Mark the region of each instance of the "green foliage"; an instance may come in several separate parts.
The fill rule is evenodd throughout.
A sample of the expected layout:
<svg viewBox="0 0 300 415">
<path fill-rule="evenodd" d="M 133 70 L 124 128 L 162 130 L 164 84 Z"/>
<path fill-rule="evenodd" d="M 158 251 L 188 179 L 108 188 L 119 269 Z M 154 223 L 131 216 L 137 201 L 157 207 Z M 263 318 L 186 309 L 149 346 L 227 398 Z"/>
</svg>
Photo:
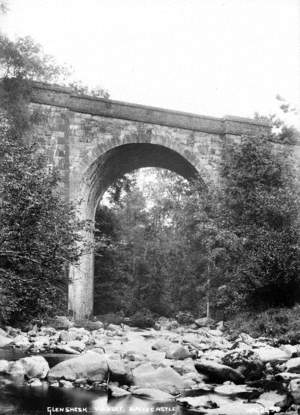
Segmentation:
<svg viewBox="0 0 300 415">
<path fill-rule="evenodd" d="M 267 139 L 262 137 L 244 138 L 240 146 L 235 146 L 225 151 L 223 167 L 221 174 L 224 179 L 223 211 L 225 226 L 239 238 L 240 244 L 240 255 L 232 271 L 231 286 L 236 294 L 237 301 L 233 303 L 240 306 L 245 305 L 260 308 L 275 306 L 293 305 L 299 298 L 299 272 L 300 268 L 299 247 L 299 225 L 298 221 L 299 203 L 299 193 L 297 189 L 295 174 L 292 167 L 292 162 L 286 149 L 276 147 Z"/>
<path fill-rule="evenodd" d="M 1 84 L 0 115 L 0 164 L 1 168 L 0 183 L 0 276 L 1 295 L 0 300 L 0 322 L 10 324 L 55 313 L 62 309 L 66 312 L 67 276 L 67 267 L 69 263 L 76 263 L 80 253 L 78 242 L 81 239 L 78 232 L 83 229 L 83 224 L 76 220 L 75 208 L 64 201 L 59 189 L 60 179 L 58 172 L 49 167 L 49 162 L 44 155 L 44 150 L 41 141 L 35 142 L 31 129 L 33 122 L 39 119 L 38 114 L 32 115 L 27 107 L 31 80 L 52 81 L 62 73 L 49 57 L 42 54 L 41 48 L 28 38 L 20 39 L 13 43 L 3 35 L 0 35 L 0 72 L 3 77 Z"/>
<path fill-rule="evenodd" d="M 76 232 L 80 227 L 80 223 L 76 221 L 74 208 L 65 203 L 57 190 L 58 182 L 58 176 L 56 172 L 50 173 L 47 169 L 47 163 L 42 153 L 36 152 L 35 146 L 26 144 L 10 130 L 8 121 L 3 115 L 0 121 L 0 152 L 1 168 L 0 191 L 1 196 L 0 215 L 0 278 L 1 294 L 0 321 L 14 322 L 45 314 L 56 312 L 58 308 L 66 307 L 67 264 L 76 261 L 80 252 L 77 246 L 79 238 Z"/>
<path fill-rule="evenodd" d="M 106 220 L 106 240 L 102 248 L 100 260 L 96 262 L 96 287 L 95 308 L 100 307 L 99 312 L 124 310 L 128 315 L 144 307 L 157 314 L 174 315 L 180 311 L 187 311 L 197 315 L 223 313 L 230 314 L 246 307 L 254 309 L 292 305 L 299 300 L 299 223 L 298 219 L 299 205 L 299 194 L 292 160 L 287 146 L 277 145 L 270 141 L 272 137 L 244 137 L 240 145 L 225 148 L 222 155 L 221 184 L 208 183 L 205 190 L 201 182 L 189 183 L 167 171 L 156 173 L 155 185 L 148 184 L 143 193 L 137 188 L 137 179 L 127 178 L 117 184 L 116 188 L 110 191 L 111 209 L 101 207 L 97 221 Z"/>
<path fill-rule="evenodd" d="M 15 42 L 6 37 L 5 35 L 1 34 L 0 37 L 0 77 L 7 78 L 13 78 L 25 80 L 32 80 L 48 82 L 54 81 L 65 73 L 64 68 L 57 65 L 51 56 L 44 54 L 40 45 L 35 43 L 30 37 L 18 38 Z"/>
<path fill-rule="evenodd" d="M 231 333 L 233 337 L 237 336 L 242 332 L 248 333 L 250 335 L 255 338 L 262 336 L 270 336 L 278 339 L 279 343 L 285 344 L 289 343 L 298 345 L 300 337 L 300 332 L 299 305 L 297 305 L 292 308 L 271 308 L 265 311 L 259 313 L 256 311 L 240 313 L 226 323 L 226 329 Z"/>
</svg>

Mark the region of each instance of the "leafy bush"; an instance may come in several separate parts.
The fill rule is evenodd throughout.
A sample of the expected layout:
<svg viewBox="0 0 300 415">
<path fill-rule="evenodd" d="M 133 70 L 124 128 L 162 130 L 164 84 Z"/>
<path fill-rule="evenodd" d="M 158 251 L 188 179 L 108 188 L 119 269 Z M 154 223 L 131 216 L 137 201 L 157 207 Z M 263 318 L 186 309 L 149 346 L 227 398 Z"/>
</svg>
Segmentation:
<svg viewBox="0 0 300 415">
<path fill-rule="evenodd" d="M 254 312 L 248 312 L 240 313 L 230 320 L 226 322 L 225 326 L 229 332 L 234 336 L 232 337 L 239 335 L 239 333 L 243 332 L 247 333 L 253 337 L 270 336 L 278 339 L 280 343 L 290 343 L 294 344 L 299 343 L 300 337 L 300 305 L 297 305 L 292 308 L 273 308 L 263 312 L 258 313 Z"/>
</svg>

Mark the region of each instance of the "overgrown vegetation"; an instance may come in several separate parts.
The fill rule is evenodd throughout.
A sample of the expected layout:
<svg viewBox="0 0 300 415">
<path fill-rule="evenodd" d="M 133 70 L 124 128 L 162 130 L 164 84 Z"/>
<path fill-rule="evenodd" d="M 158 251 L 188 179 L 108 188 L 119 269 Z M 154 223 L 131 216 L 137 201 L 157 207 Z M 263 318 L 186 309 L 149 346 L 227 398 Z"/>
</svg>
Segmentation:
<svg viewBox="0 0 300 415">
<path fill-rule="evenodd" d="M 48 316 L 61 310 L 66 313 L 67 279 L 67 265 L 76 262 L 81 252 L 78 247 L 79 231 L 85 226 L 76 219 L 75 207 L 65 202 L 59 191 L 60 177 L 55 168 L 50 167 L 41 141 L 32 134 L 32 127 L 36 121 L 43 122 L 39 114 L 30 112 L 27 103 L 31 80 L 46 81 L 53 81 L 62 74 L 61 68 L 54 64 L 52 59 L 43 54 L 41 48 L 28 38 L 19 39 L 15 42 L 0 34 L 0 71 L 2 78 L 1 83 L 0 116 L 0 164 L 1 168 L 0 185 L 0 283 L 1 290 L 0 303 L 0 322 L 12 324 L 35 317 Z"/>
<path fill-rule="evenodd" d="M 288 343 L 295 344 L 299 344 L 300 338 L 300 320 L 299 316 L 300 308 L 299 304 L 293 307 L 273 308 L 260 312 L 254 311 L 242 312 L 236 315 L 236 316 L 226 323 L 226 328 L 233 338 L 237 336 L 242 332 L 246 333 L 255 338 L 263 336 L 273 337 L 277 343 L 288 344 Z"/>
<path fill-rule="evenodd" d="M 281 308 L 294 306 L 300 298 L 299 216 L 299 189 L 289 151 L 299 138 L 299 133 L 273 116 L 270 119 L 276 129 L 267 137 L 243 137 L 240 145 L 224 146 L 220 175 L 222 179 L 217 187 L 212 181 L 204 188 L 201 182 L 190 183 L 167 171 L 151 172 L 156 177 L 155 184 L 142 191 L 138 185 L 136 175 L 128 175 L 118 181 L 108 192 L 108 204 L 100 206 L 96 214 L 96 255 L 95 310 L 98 315 L 111 311 L 132 316 L 138 325 L 154 325 L 153 315 L 175 316 L 181 312 L 196 316 L 208 314 L 230 316 L 245 309 L 258 311 L 274 308 L 259 315 L 263 323 L 257 323 L 250 313 L 242 316 L 248 320 L 250 334 L 266 334 L 285 335 L 296 328 L 286 318 L 297 324 L 297 307 L 286 312 Z M 79 258 L 81 252 L 78 247 L 79 233 L 85 225 L 76 220 L 75 207 L 65 202 L 59 193 L 60 179 L 58 172 L 49 165 L 42 143 L 34 136 L 32 128 L 36 122 L 44 122 L 41 114 L 30 111 L 27 104 L 32 80 L 46 82 L 61 82 L 67 74 L 28 37 L 12 41 L 0 33 L 0 74 L 2 78 L 0 100 L 0 323 L 12 323 L 66 310 L 67 267 Z M 100 89 L 92 91 L 81 85 L 73 83 L 69 86 L 77 93 L 108 97 L 107 91 Z M 294 111 L 281 97 L 282 111 Z M 0 1 L 0 12 L 6 10 L 6 2 Z M 286 333 L 281 327 L 284 323 L 289 325 Z M 242 324 L 238 317 L 233 324 Z"/>
<path fill-rule="evenodd" d="M 190 184 L 168 172 L 156 173 L 157 188 L 145 194 L 137 187 L 133 176 L 126 178 L 127 188 L 122 192 L 118 184 L 116 199 L 116 189 L 110 189 L 110 209 L 106 206 L 99 208 L 97 218 L 101 240 L 98 250 L 99 258 L 96 262 L 96 287 L 95 306 L 98 313 L 123 310 L 128 314 L 136 312 L 140 308 L 145 308 L 155 313 L 173 317 L 181 310 L 191 311 L 196 315 L 203 315 L 211 310 L 214 315 L 231 315 L 244 308 L 262 310 L 271 307 L 293 306 L 299 299 L 300 274 L 299 239 L 299 193 L 291 156 L 286 146 L 274 146 L 273 137 L 244 137 L 240 145 L 224 148 L 221 171 L 221 185 L 217 187 L 211 182 L 205 191 L 199 182 Z M 151 201 L 150 207 L 146 202 L 147 196 Z"/>
</svg>

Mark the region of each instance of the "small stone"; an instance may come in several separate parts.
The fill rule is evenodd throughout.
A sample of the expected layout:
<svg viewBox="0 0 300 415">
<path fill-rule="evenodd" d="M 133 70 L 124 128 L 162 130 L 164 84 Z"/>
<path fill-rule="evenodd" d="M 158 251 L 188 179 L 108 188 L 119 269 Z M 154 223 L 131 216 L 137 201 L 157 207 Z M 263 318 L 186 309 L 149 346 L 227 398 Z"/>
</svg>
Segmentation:
<svg viewBox="0 0 300 415">
<path fill-rule="evenodd" d="M 28 381 L 28 382 L 31 387 L 38 387 L 42 386 L 42 383 L 40 379 L 36 378 L 33 378 Z"/>
<path fill-rule="evenodd" d="M 190 352 L 184 347 L 180 345 L 173 345 L 167 350 L 166 354 L 166 358 L 169 359 L 183 360 L 191 356 Z"/>
<path fill-rule="evenodd" d="M 64 388 L 73 388 L 73 383 L 69 381 L 61 379 L 60 381 L 59 379 L 59 385 Z"/>
<path fill-rule="evenodd" d="M 119 398 L 130 395 L 130 392 L 122 388 L 112 385 L 111 384 L 108 388 L 108 397 L 111 398 Z"/>
</svg>

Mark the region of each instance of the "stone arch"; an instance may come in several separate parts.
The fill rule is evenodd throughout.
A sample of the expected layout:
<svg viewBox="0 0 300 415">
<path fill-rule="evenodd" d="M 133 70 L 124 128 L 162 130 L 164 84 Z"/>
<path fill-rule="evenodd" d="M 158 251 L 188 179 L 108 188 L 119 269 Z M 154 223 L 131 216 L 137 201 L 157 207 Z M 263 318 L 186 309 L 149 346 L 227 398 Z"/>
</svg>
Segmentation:
<svg viewBox="0 0 300 415">
<path fill-rule="evenodd" d="M 109 186 L 125 174 L 137 169 L 145 167 L 155 167 L 168 169 L 176 173 L 189 180 L 200 178 L 205 186 L 204 182 L 201 178 L 197 166 L 196 159 L 185 152 L 180 152 L 161 144 L 146 142 L 123 142 L 123 144 L 112 146 L 105 151 L 100 147 L 96 147 L 95 151 L 90 153 L 89 161 L 90 163 L 82 175 L 80 188 L 81 208 L 81 216 L 86 219 L 94 220 L 95 212 L 98 203 Z M 77 267 L 71 267 L 70 274 L 69 297 L 69 309 L 76 318 L 85 318 L 92 314 L 93 310 L 94 282 L 94 254 L 90 253 L 82 256 L 80 263 Z M 86 237 L 93 239 L 92 235 Z M 87 157 L 84 162 L 87 164 Z"/>
</svg>

